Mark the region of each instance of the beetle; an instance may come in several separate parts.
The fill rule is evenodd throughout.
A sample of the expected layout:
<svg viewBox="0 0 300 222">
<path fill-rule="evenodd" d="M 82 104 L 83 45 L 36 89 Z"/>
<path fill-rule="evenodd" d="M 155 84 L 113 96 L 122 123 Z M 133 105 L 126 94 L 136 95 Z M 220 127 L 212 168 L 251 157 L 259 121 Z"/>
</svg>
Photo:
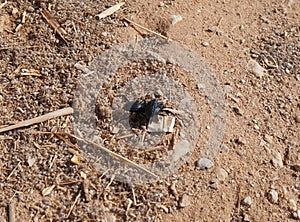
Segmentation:
<svg viewBox="0 0 300 222">
<path fill-rule="evenodd" d="M 144 104 L 141 103 L 137 101 L 135 102 L 134 102 L 130 109 L 130 112 L 142 112 L 144 108 Z"/>
<path fill-rule="evenodd" d="M 133 113 L 141 114 L 145 116 L 147 120 L 148 125 L 150 120 L 150 119 L 155 116 L 158 115 L 161 110 L 164 106 L 161 102 L 160 104 L 155 98 L 147 103 L 141 103 L 137 101 L 133 103 L 133 104 L 130 109 L 130 112 L 135 112 Z"/>
<path fill-rule="evenodd" d="M 156 99 L 154 99 L 152 100 L 146 104 L 145 109 L 145 114 L 148 121 L 153 117 L 159 114 L 160 110 L 163 108 L 163 104 L 162 103 L 158 103 Z"/>
</svg>

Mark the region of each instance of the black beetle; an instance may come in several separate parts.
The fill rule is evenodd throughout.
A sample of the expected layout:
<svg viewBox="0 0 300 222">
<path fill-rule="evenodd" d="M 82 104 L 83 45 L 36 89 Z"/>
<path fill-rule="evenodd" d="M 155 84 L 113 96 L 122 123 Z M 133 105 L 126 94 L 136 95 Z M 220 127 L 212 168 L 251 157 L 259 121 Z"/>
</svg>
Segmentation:
<svg viewBox="0 0 300 222">
<path fill-rule="evenodd" d="M 158 115 L 160 111 L 163 107 L 163 104 L 162 103 L 158 103 L 156 99 L 154 99 L 152 100 L 146 104 L 145 110 L 145 114 L 148 121 L 154 116 Z"/>
<path fill-rule="evenodd" d="M 130 112 L 135 112 L 135 113 L 144 115 L 146 117 L 148 124 L 150 120 L 153 116 L 154 116 L 158 115 L 161 109 L 164 107 L 162 103 L 157 102 L 157 101 L 158 100 L 154 99 L 147 103 L 141 103 L 137 101 L 133 103 L 133 104 L 130 109 Z"/>
<path fill-rule="evenodd" d="M 130 112 L 140 112 L 144 109 L 144 105 L 141 103 L 137 101 L 135 102 L 134 102 L 130 109 Z"/>
</svg>

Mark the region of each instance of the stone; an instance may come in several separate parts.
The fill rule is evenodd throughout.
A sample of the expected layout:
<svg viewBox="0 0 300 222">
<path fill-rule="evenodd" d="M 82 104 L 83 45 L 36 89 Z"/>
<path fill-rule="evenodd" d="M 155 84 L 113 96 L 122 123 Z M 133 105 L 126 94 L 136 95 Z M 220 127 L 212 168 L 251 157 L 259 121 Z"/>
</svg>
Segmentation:
<svg viewBox="0 0 300 222">
<path fill-rule="evenodd" d="M 297 211 L 297 202 L 293 199 L 289 199 L 288 204 L 289 210 L 294 211 L 294 212 Z"/>
<path fill-rule="evenodd" d="M 297 115 L 295 118 L 296 123 L 300 123 L 300 115 Z"/>
<path fill-rule="evenodd" d="M 214 178 L 215 179 L 212 179 L 208 182 L 210 183 L 209 187 L 215 190 L 217 190 L 219 188 L 219 184 L 218 179 Z"/>
<path fill-rule="evenodd" d="M 235 106 L 231 108 L 233 109 L 232 110 L 238 115 L 243 116 L 244 113 L 239 107 Z"/>
<path fill-rule="evenodd" d="M 264 135 L 264 139 L 267 143 L 271 144 L 273 141 L 273 140 L 272 136 L 271 136 L 267 134 Z"/>
<path fill-rule="evenodd" d="M 229 147 L 225 144 L 221 144 L 221 147 L 220 147 L 223 151 L 228 152 L 229 151 Z"/>
<path fill-rule="evenodd" d="M 171 21 L 172 25 L 174 25 L 180 21 L 182 21 L 182 19 L 183 19 L 181 15 L 173 15 L 171 16 L 172 22 Z"/>
<path fill-rule="evenodd" d="M 265 73 L 266 71 L 267 73 L 267 70 L 261 66 L 260 65 L 259 63 L 252 59 L 250 59 L 246 66 L 246 69 L 250 72 L 257 76 L 259 78 L 263 77 Z"/>
<path fill-rule="evenodd" d="M 272 189 L 268 192 L 267 196 L 268 200 L 272 203 L 274 203 L 274 204 L 278 202 L 278 192 L 277 192 L 273 189 Z"/>
<path fill-rule="evenodd" d="M 244 218 L 243 218 L 245 222 L 250 222 L 251 220 L 249 215 L 245 213 L 243 215 Z"/>
<path fill-rule="evenodd" d="M 27 160 L 27 162 L 30 168 L 31 167 L 32 167 L 36 161 L 36 159 L 34 158 L 29 157 Z"/>
<path fill-rule="evenodd" d="M 275 151 L 272 156 L 272 160 L 271 160 L 274 167 L 277 168 L 282 168 L 283 166 L 283 162 L 281 154 L 279 152 Z"/>
<path fill-rule="evenodd" d="M 200 159 L 197 161 L 197 167 L 201 170 L 205 170 L 211 168 L 213 166 L 213 162 L 209 159 L 204 157 Z"/>
<path fill-rule="evenodd" d="M 208 42 L 204 41 L 201 43 L 202 46 L 207 47 L 210 45 Z"/>
<path fill-rule="evenodd" d="M 295 212 L 294 211 L 292 215 L 294 219 L 300 219 L 300 209 Z"/>
<path fill-rule="evenodd" d="M 217 168 L 215 174 L 216 172 L 216 177 L 217 177 L 219 181 L 225 181 L 228 176 L 228 175 L 227 171 L 222 168 Z"/>
<path fill-rule="evenodd" d="M 252 205 L 252 200 L 250 196 L 245 197 L 242 201 L 242 204 L 249 207 Z"/>
<path fill-rule="evenodd" d="M 190 198 L 190 196 L 186 194 L 182 194 L 184 195 L 179 199 L 179 207 L 183 208 L 189 206 L 191 201 Z"/>
</svg>

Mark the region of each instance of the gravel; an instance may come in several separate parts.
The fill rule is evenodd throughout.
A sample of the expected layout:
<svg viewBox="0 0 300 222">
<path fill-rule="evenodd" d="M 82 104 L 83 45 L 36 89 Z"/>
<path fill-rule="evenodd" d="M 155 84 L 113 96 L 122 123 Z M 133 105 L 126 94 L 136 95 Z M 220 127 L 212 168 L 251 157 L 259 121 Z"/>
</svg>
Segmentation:
<svg viewBox="0 0 300 222">
<path fill-rule="evenodd" d="M 274 203 L 274 204 L 278 202 L 278 192 L 273 189 L 272 189 L 268 192 L 267 196 L 268 200 L 272 203 Z"/>
<path fill-rule="evenodd" d="M 245 197 L 242 201 L 242 204 L 249 207 L 252 205 L 252 200 L 250 196 Z"/>
<path fill-rule="evenodd" d="M 197 167 L 201 170 L 205 170 L 211 168 L 213 165 L 213 163 L 210 159 L 206 158 L 202 158 L 198 160 L 197 163 Z"/>
<path fill-rule="evenodd" d="M 276 151 L 276 152 L 273 153 L 272 158 L 272 163 L 275 168 L 282 168 L 283 166 L 283 162 L 282 157 L 280 153 Z"/>
<path fill-rule="evenodd" d="M 219 181 L 225 181 L 228 176 L 228 175 L 227 171 L 222 168 L 217 168 L 215 174 L 216 172 L 216 175 Z"/>
</svg>

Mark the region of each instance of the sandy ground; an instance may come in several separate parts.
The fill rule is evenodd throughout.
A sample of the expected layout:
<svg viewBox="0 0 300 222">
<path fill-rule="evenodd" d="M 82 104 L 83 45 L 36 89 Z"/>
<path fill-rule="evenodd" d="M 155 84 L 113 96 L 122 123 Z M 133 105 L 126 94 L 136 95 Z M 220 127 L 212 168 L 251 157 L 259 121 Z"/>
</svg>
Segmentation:
<svg viewBox="0 0 300 222">
<path fill-rule="evenodd" d="M 122 70 L 128 80 L 146 67 L 148 72 L 168 71 L 191 93 L 197 105 L 201 122 L 200 135 L 195 149 L 174 174 L 153 183 L 133 186 L 110 178 L 100 169 L 94 167 L 92 159 L 82 157 L 80 163 L 71 158 L 82 155 L 77 141 L 65 135 L 73 134 L 73 119 L 71 115 L 55 118 L 45 122 L 0 134 L 0 221 L 72 221 L 300 221 L 300 135 L 299 131 L 300 113 L 300 2 L 296 0 L 282 1 L 191 1 L 128 1 L 119 12 L 100 20 L 94 16 L 117 2 L 101 1 L 25 1 L 5 1 L 0 7 L 0 127 L 35 117 L 66 107 L 72 106 L 77 85 L 82 76 L 88 74 L 86 69 L 101 54 L 120 44 L 153 36 L 158 37 L 140 28 L 135 28 L 123 19 L 120 14 L 143 26 L 160 33 L 194 51 L 210 68 L 222 90 L 225 99 L 226 115 L 226 128 L 221 147 L 213 160 L 214 165 L 206 170 L 198 170 L 196 162 L 203 156 L 211 122 L 209 103 L 204 93 L 197 93 L 192 82 L 186 76 L 170 66 L 158 64 L 135 64 Z M 59 34 L 42 15 L 42 9 L 48 9 L 65 32 Z M 117 82 L 115 86 L 99 92 L 102 99 L 110 101 L 114 89 L 119 87 Z M 98 129 L 110 129 L 106 121 L 98 121 Z M 174 15 L 181 16 L 182 20 L 172 25 Z M 61 132 L 68 133 L 59 138 L 50 132 Z M 254 71 L 249 64 L 254 64 L 259 68 Z"/>
</svg>

